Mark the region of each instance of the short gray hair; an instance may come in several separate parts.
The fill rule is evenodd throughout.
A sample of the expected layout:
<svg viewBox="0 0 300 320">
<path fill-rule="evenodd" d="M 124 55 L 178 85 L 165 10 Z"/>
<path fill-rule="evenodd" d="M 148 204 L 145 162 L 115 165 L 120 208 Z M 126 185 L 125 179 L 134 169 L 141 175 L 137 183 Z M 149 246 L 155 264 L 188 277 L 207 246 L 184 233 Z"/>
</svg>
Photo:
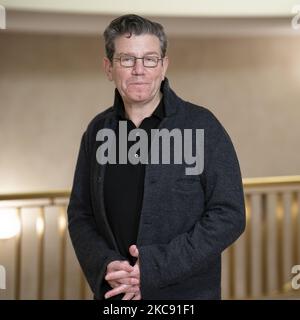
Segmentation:
<svg viewBox="0 0 300 320">
<path fill-rule="evenodd" d="M 136 35 L 149 34 L 157 36 L 160 42 L 161 55 L 165 58 L 167 47 L 167 38 L 162 25 L 156 22 L 150 21 L 150 20 L 137 15 L 132 14 L 128 14 L 119 17 L 113 20 L 105 30 L 103 34 L 104 35 L 106 56 L 111 62 L 113 57 L 115 50 L 114 40 L 118 37 L 127 34 L 129 39 L 132 35 L 132 34 Z"/>
</svg>

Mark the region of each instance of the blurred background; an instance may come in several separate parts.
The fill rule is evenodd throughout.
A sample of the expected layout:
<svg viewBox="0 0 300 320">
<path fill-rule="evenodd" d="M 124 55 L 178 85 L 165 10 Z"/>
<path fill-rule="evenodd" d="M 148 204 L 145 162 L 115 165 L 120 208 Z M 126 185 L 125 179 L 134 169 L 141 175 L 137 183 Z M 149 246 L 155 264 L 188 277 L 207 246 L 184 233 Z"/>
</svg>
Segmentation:
<svg viewBox="0 0 300 320">
<path fill-rule="evenodd" d="M 180 97 L 211 110 L 225 127 L 232 139 L 238 155 L 244 182 L 247 211 L 247 230 L 240 239 L 223 253 L 222 292 L 223 299 L 294 299 L 300 297 L 300 291 L 292 280 L 296 274 L 294 266 L 300 265 L 300 156 L 299 149 L 300 127 L 300 0 L 248 1 L 199 0 L 105 1 L 34 1 L 0 0 L 0 264 L 5 268 L 0 268 L 0 299 L 88 299 L 92 297 L 75 257 L 66 228 L 66 210 L 81 136 L 90 120 L 113 103 L 114 85 L 106 79 L 102 66 L 104 47 L 102 33 L 111 20 L 122 14 L 133 13 L 147 17 L 163 24 L 169 39 L 168 55 L 170 63 L 167 75 L 171 86 Z"/>
</svg>

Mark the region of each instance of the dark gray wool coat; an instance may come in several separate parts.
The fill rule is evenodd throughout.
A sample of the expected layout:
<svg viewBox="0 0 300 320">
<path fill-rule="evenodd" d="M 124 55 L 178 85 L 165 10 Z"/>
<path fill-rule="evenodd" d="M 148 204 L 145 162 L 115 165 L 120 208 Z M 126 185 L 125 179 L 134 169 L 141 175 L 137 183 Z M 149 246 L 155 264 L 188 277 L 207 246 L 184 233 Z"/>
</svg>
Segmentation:
<svg viewBox="0 0 300 320">
<path fill-rule="evenodd" d="M 148 164 L 145 171 L 144 194 L 138 235 L 136 244 L 139 250 L 140 268 L 140 286 L 142 298 L 146 300 L 181 299 L 221 299 L 221 252 L 239 237 L 245 228 L 245 210 L 243 188 L 238 160 L 230 137 L 215 116 L 207 109 L 182 100 L 169 87 L 168 78 L 162 82 L 163 96 L 166 116 L 162 121 L 159 128 L 175 129 L 204 129 L 204 171 L 197 175 L 185 175 L 186 164 Z M 106 216 L 103 193 L 103 180 L 105 165 L 100 165 L 96 159 L 96 151 L 100 144 L 96 139 L 97 131 L 103 128 L 115 128 L 117 124 L 114 105 L 96 116 L 89 124 L 82 137 L 68 209 L 68 226 L 71 239 L 79 262 L 96 299 L 104 299 L 104 294 L 111 288 L 104 278 L 107 264 L 114 260 L 126 260 L 120 253 Z"/>
</svg>

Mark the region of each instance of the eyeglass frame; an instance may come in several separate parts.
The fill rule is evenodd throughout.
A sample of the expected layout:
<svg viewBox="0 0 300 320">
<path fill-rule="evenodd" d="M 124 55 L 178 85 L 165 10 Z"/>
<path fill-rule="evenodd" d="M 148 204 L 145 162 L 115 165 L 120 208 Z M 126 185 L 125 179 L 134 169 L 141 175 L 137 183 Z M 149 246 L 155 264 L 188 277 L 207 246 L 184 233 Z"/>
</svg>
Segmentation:
<svg viewBox="0 0 300 320">
<path fill-rule="evenodd" d="M 132 68 L 136 66 L 136 60 L 138 59 L 142 59 L 143 61 L 143 66 L 146 68 L 156 68 L 158 65 L 158 63 L 161 59 L 163 62 L 164 57 L 160 58 L 153 56 L 153 57 L 157 58 L 157 64 L 154 66 L 145 66 L 145 60 L 144 60 L 147 55 L 146 55 L 143 57 L 137 57 L 130 55 L 124 54 L 119 57 L 113 58 L 113 60 L 117 60 L 120 61 L 120 65 L 125 68 Z M 126 66 L 122 65 L 121 60 L 122 56 L 123 58 L 124 56 L 134 58 L 134 62 L 133 66 Z M 149 58 L 152 55 L 148 55 Z"/>
</svg>

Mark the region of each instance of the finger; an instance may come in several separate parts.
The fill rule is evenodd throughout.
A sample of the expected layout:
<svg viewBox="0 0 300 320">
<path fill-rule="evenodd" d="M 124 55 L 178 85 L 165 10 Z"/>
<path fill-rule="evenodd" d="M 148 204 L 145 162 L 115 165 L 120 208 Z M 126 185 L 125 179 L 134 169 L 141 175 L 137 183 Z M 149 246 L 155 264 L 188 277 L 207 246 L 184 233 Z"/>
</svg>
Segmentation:
<svg viewBox="0 0 300 320">
<path fill-rule="evenodd" d="M 134 293 L 126 293 L 122 299 L 123 300 L 132 300 L 133 296 L 134 298 Z"/>
<path fill-rule="evenodd" d="M 129 277 L 127 278 L 116 280 L 112 280 L 108 281 L 108 284 L 112 287 L 110 288 L 115 288 L 123 284 L 132 285 L 139 285 L 140 283 L 139 279 Z"/>
<path fill-rule="evenodd" d="M 133 266 L 130 265 L 129 261 L 125 260 L 126 261 L 123 261 L 120 263 L 121 267 L 121 269 L 125 271 L 130 272 L 133 270 Z"/>
<path fill-rule="evenodd" d="M 129 277 L 140 278 L 140 270 L 139 265 L 136 264 L 134 267 L 133 271 L 129 273 Z"/>
<path fill-rule="evenodd" d="M 134 266 L 131 266 L 127 260 L 123 261 L 118 260 L 116 261 L 112 261 L 112 262 L 108 264 L 107 269 L 109 272 L 114 271 L 123 270 L 128 272 L 132 271 L 133 267 Z"/>
<path fill-rule="evenodd" d="M 133 266 L 130 265 L 128 261 L 113 261 L 112 263 L 107 266 L 107 273 L 117 271 L 124 270 L 122 271 L 131 272 L 133 270 Z"/>
<path fill-rule="evenodd" d="M 105 299 L 106 299 L 112 296 L 117 295 L 121 293 L 127 293 L 127 292 L 131 293 L 135 293 L 139 291 L 139 286 L 123 285 L 122 285 L 118 287 L 109 291 L 105 294 Z"/>
<path fill-rule="evenodd" d="M 140 288 L 139 285 L 134 285 L 130 287 L 126 290 L 129 292 L 134 293 L 136 294 L 140 292 Z"/>
<path fill-rule="evenodd" d="M 131 299 L 134 300 L 141 300 L 141 295 L 139 294 L 135 294 L 135 296 Z"/>
<path fill-rule="evenodd" d="M 121 284 L 117 281 L 113 280 L 114 281 L 108 281 L 109 285 L 113 288 L 115 288 L 119 286 Z"/>
<path fill-rule="evenodd" d="M 130 273 L 129 273 L 125 271 L 113 271 L 115 272 L 110 272 L 106 274 L 105 279 L 106 280 L 115 280 L 123 278 L 130 277 Z"/>
<path fill-rule="evenodd" d="M 118 280 L 119 283 L 122 284 L 135 285 L 139 285 L 140 282 L 139 279 L 131 277 L 126 277 L 128 278 L 123 278 Z"/>
<path fill-rule="evenodd" d="M 135 295 L 132 300 L 141 300 L 141 294 L 140 287 L 139 287 L 135 294 Z"/>
<path fill-rule="evenodd" d="M 107 292 L 106 293 L 104 297 L 106 298 L 104 299 L 106 299 L 119 294 L 124 292 L 129 285 L 121 285 Z"/>
</svg>

